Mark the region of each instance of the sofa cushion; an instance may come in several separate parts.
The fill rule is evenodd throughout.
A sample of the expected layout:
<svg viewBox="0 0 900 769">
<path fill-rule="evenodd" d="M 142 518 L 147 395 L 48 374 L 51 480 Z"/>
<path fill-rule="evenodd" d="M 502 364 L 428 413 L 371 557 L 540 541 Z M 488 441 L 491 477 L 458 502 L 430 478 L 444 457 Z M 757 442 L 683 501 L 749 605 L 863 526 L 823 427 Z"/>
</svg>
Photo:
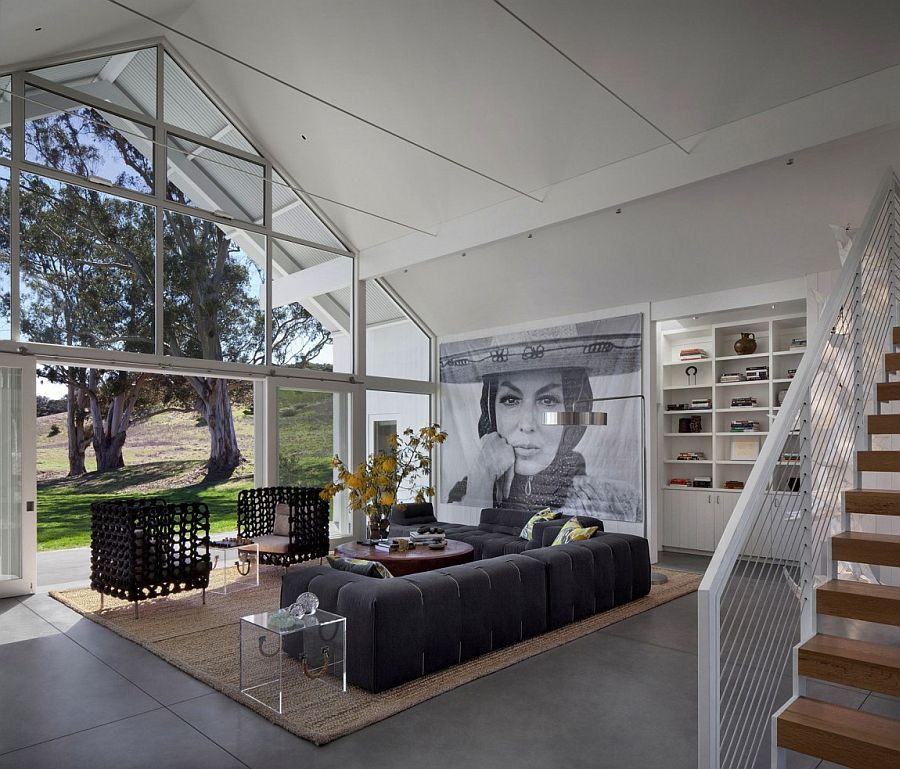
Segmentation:
<svg viewBox="0 0 900 769">
<path fill-rule="evenodd" d="M 553 546 L 559 546 L 574 541 L 587 540 L 599 530 L 596 526 L 586 527 L 582 527 L 578 520 L 573 518 L 562 526 L 557 535 L 551 544 Z"/>
<path fill-rule="evenodd" d="M 280 536 L 273 534 L 253 537 L 254 544 L 258 545 L 258 551 L 261 553 L 271 553 L 288 554 L 290 549 L 290 538 L 287 536 Z M 238 548 L 251 553 L 256 553 L 256 547 Z"/>
<path fill-rule="evenodd" d="M 376 561 L 344 557 L 337 557 L 328 555 L 326 559 L 332 568 L 342 571 L 346 571 L 367 577 L 382 579 L 392 578 L 393 576 L 386 566 Z"/>
<path fill-rule="evenodd" d="M 279 503 L 275 505 L 275 516 L 272 534 L 277 536 L 290 537 L 290 506 L 286 503 Z"/>
<path fill-rule="evenodd" d="M 392 507 L 390 518 L 390 524 L 402 526 L 415 526 L 425 524 L 437 523 L 432 503 L 428 502 L 423 503 L 408 503 Z"/>
<path fill-rule="evenodd" d="M 520 532 L 531 516 L 533 511 L 527 511 L 492 508 L 485 508 L 481 512 L 478 528 L 484 531 L 519 536 Z"/>
<path fill-rule="evenodd" d="M 527 541 L 532 540 L 534 525 L 539 521 L 547 521 L 556 519 L 561 517 L 561 514 L 553 511 L 548 507 L 531 516 L 522 529 L 520 533 L 520 538 Z"/>
</svg>

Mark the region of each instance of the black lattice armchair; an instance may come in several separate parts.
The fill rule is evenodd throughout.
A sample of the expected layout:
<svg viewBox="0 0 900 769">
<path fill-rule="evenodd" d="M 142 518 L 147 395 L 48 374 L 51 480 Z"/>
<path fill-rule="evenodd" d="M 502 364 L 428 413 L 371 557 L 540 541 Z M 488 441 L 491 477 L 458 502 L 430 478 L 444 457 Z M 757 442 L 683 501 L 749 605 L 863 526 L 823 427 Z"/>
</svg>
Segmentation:
<svg viewBox="0 0 900 769">
<path fill-rule="evenodd" d="M 187 590 L 202 589 L 204 604 L 210 573 L 209 538 L 209 511 L 204 503 L 168 504 L 161 498 L 122 498 L 95 502 L 91 506 L 91 587 L 101 593 L 101 609 L 105 595 L 133 602 L 138 617 L 138 602 Z"/>
<path fill-rule="evenodd" d="M 265 487 L 239 491 L 238 499 L 237 521 L 238 527 L 238 536 L 250 538 L 259 545 L 259 556 L 261 563 L 281 565 L 286 568 L 292 564 L 325 557 L 329 552 L 329 504 L 319 496 L 322 489 L 306 487 Z"/>
</svg>

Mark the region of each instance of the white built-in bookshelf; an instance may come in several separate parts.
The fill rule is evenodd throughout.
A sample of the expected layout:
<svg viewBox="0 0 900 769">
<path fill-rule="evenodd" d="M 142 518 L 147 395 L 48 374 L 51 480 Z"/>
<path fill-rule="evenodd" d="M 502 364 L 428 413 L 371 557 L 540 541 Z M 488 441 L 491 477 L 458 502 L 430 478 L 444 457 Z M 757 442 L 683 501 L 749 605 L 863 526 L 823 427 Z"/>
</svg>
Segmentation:
<svg viewBox="0 0 900 769">
<path fill-rule="evenodd" d="M 741 491 L 725 484 L 746 483 L 758 455 L 778 414 L 779 406 L 792 382 L 792 371 L 797 369 L 806 348 L 791 345 L 793 340 L 807 338 L 806 314 L 791 314 L 751 320 L 662 330 L 658 339 L 659 429 L 660 462 L 659 477 L 662 490 L 662 545 L 670 547 L 701 550 L 713 550 Z M 720 381 L 722 375 L 746 375 L 748 367 L 768 367 L 768 378 L 757 381 Z M 755 334 L 757 349 L 751 354 L 737 355 L 733 344 L 747 332 Z M 680 351 L 689 348 L 703 349 L 709 357 L 699 360 L 681 361 Z M 697 400 L 709 400 L 709 407 L 682 410 L 669 407 Z M 699 432 L 685 432 L 680 420 L 690 420 L 693 415 L 700 418 Z M 732 430 L 733 420 L 755 423 L 753 432 Z M 703 456 L 691 460 L 677 459 L 684 452 Z M 696 366 L 696 377 L 688 377 L 685 370 L 690 366 Z M 677 478 L 688 480 L 688 486 L 671 484 Z M 709 488 L 696 487 L 704 479 L 709 479 Z"/>
</svg>

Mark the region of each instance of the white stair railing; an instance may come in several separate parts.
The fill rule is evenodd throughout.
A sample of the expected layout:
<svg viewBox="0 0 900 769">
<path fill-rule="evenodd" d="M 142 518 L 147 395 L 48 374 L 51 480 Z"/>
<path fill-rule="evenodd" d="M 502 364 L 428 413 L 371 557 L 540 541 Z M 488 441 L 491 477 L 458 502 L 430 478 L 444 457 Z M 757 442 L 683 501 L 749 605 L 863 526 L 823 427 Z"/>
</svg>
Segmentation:
<svg viewBox="0 0 900 769">
<path fill-rule="evenodd" d="M 830 534 L 840 526 L 844 490 L 856 482 L 855 452 L 864 433 L 865 403 L 882 368 L 886 336 L 895 322 L 898 293 L 898 223 L 900 186 L 892 171 L 871 205 L 864 224 L 855 236 L 839 279 L 800 364 L 699 589 L 699 769 L 742 769 L 754 766 L 761 750 L 768 750 L 770 717 L 792 695 L 792 649 L 815 633 L 815 591 L 817 574 L 823 580 L 831 576 Z"/>
</svg>

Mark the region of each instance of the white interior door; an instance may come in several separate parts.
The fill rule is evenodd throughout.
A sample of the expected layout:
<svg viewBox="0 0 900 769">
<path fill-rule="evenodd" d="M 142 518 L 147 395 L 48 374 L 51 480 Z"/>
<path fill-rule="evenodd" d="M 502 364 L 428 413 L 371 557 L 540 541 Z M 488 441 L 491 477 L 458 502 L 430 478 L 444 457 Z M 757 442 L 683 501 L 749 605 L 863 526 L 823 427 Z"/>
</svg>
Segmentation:
<svg viewBox="0 0 900 769">
<path fill-rule="evenodd" d="M 0 353 L 0 598 L 33 593 L 36 582 L 36 455 L 35 444 L 36 422 L 36 368 L 34 358 Z"/>
</svg>

